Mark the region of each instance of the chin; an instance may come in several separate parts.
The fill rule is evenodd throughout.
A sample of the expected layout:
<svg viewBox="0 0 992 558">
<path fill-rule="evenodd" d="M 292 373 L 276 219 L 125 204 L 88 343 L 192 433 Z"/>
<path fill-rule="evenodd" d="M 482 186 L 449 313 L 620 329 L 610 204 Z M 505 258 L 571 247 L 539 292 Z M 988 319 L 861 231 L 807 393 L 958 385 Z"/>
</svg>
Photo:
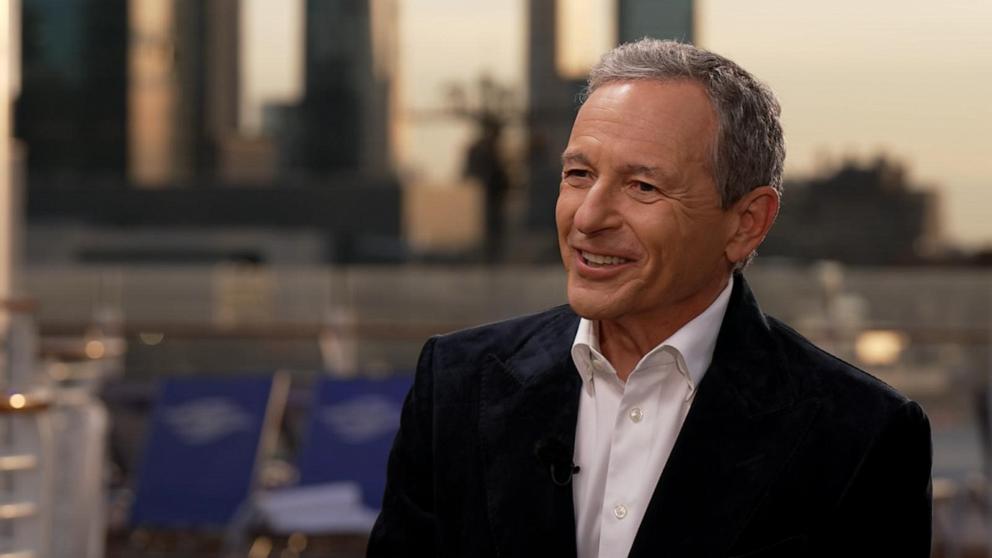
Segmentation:
<svg viewBox="0 0 992 558">
<path fill-rule="evenodd" d="M 617 301 L 604 294 L 598 293 L 584 292 L 574 293 L 570 290 L 568 297 L 569 304 L 572 309 L 578 315 L 589 320 L 603 320 L 614 319 L 623 313 L 618 307 Z"/>
</svg>

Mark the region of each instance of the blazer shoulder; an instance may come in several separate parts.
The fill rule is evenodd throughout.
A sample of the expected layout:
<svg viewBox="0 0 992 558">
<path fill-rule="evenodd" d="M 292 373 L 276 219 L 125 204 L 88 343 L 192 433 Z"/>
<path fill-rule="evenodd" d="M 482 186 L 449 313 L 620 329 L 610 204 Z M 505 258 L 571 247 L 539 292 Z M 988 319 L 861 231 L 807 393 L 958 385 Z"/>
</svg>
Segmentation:
<svg viewBox="0 0 992 558">
<path fill-rule="evenodd" d="M 784 358 L 786 368 L 809 390 L 817 392 L 828 399 L 833 405 L 854 409 L 861 413 L 877 413 L 881 415 L 888 415 L 910 404 L 911 400 L 893 387 L 864 370 L 824 350 L 790 327 L 774 317 L 766 316 L 770 328 Z"/>
</svg>

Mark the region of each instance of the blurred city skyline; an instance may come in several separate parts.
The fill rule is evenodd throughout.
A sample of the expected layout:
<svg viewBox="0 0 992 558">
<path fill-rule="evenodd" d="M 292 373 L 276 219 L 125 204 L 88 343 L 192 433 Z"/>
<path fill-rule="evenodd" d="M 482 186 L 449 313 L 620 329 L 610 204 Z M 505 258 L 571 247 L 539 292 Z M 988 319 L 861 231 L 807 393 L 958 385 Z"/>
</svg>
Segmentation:
<svg viewBox="0 0 992 558">
<path fill-rule="evenodd" d="M 447 332 L 539 311 L 567 301 L 554 222 L 560 151 L 571 124 L 584 66 L 614 42 L 647 36 L 684 38 L 729 56 L 769 83 L 782 98 L 789 153 L 784 209 L 746 276 L 763 308 L 833 354 L 870 372 L 922 405 L 933 426 L 934 558 L 987 555 L 991 530 L 992 227 L 987 217 L 988 147 L 992 3 L 978 0 L 943 3 L 840 0 L 827 6 L 772 0 L 286 0 L 0 0 L 0 211 L 0 292 L 7 294 L 5 335 L 8 438 L 7 500 L 22 511 L 8 517 L 7 551 L 52 548 L 51 558 L 113 558 L 152 550 L 162 557 L 216 556 L 223 541 L 243 548 L 236 555 L 362 555 L 368 528 L 354 525 L 380 497 L 387 450 L 346 454 L 312 425 L 371 416 L 387 445 L 398 423 L 400 393 L 387 408 L 367 384 L 373 379 L 408 380 L 426 338 Z M 225 483 L 183 494 L 172 490 L 174 477 L 220 478 L 206 468 L 161 467 L 171 476 L 154 477 L 162 453 L 195 464 L 154 433 L 180 433 L 172 408 L 192 417 L 168 386 L 267 378 L 270 392 L 251 413 L 272 428 L 251 435 L 258 449 L 235 456 L 221 440 Z M 274 537 L 252 504 L 289 493 L 319 505 L 296 508 L 309 523 L 289 537 Z M 308 490 L 310 465 L 314 446 L 359 472 L 342 474 L 348 499 Z M 182 529 L 171 542 L 142 511 L 162 500 L 141 487 L 166 487 Z M 208 523 L 201 513 L 214 488 L 232 489 L 227 510 Z M 355 398 L 331 401 L 323 387 L 337 381 Z M 325 514 L 350 522 L 348 535 L 318 523 Z M 373 476 L 380 488 L 358 489 L 353 483 Z M 583 47 L 562 52 L 569 39 Z"/>
<path fill-rule="evenodd" d="M 786 170 L 791 177 L 806 176 L 847 158 L 868 159 L 882 152 L 906 163 L 916 182 L 936 188 L 941 195 L 940 213 L 945 237 L 952 243 L 975 248 L 992 244 L 992 224 L 985 214 L 992 171 L 985 134 L 992 129 L 992 110 L 985 99 L 992 98 L 992 37 L 986 31 L 992 19 L 992 3 L 977 0 L 942 3 L 886 0 L 868 3 L 849 0 L 813 5 L 777 0 L 737 3 L 727 0 L 696 1 L 696 43 L 736 60 L 770 85 L 781 98 L 788 151 Z M 519 92 L 521 106 L 526 97 L 526 1 L 486 2 L 475 0 L 408 0 L 399 5 L 399 73 L 398 164 L 407 172 L 435 182 L 452 182 L 459 173 L 464 149 L 474 131 L 469 123 L 443 119 L 428 121 L 410 119 L 411 112 L 444 108 L 446 85 L 471 83 L 484 73 Z M 274 3 L 263 0 L 246 0 L 242 21 L 245 45 L 242 122 L 246 132 L 259 129 L 262 104 L 299 97 L 302 77 L 302 0 Z M 567 0 L 591 6 L 611 0 Z M 603 36 L 591 40 L 603 44 Z"/>
</svg>

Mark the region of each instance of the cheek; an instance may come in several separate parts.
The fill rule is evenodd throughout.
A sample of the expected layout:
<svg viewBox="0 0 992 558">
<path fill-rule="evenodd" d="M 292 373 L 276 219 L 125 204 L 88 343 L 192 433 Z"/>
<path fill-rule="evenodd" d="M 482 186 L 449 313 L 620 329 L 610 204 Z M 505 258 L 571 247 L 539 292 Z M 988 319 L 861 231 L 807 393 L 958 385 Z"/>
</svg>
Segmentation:
<svg viewBox="0 0 992 558">
<path fill-rule="evenodd" d="M 572 217 L 575 213 L 568 206 L 564 190 L 562 190 L 559 195 L 555 210 L 555 217 L 557 229 L 557 234 L 558 246 L 561 260 L 566 270 L 570 270 L 569 249 L 567 245 L 567 240 L 572 224 Z"/>
<path fill-rule="evenodd" d="M 678 253 L 680 243 L 685 240 L 681 237 L 682 231 L 682 225 L 679 220 L 679 216 L 662 205 L 658 204 L 650 207 L 651 211 L 646 211 L 635 217 L 629 214 L 628 220 L 637 242 L 650 262 L 651 268 L 661 265 L 662 260 L 666 260 Z"/>
</svg>

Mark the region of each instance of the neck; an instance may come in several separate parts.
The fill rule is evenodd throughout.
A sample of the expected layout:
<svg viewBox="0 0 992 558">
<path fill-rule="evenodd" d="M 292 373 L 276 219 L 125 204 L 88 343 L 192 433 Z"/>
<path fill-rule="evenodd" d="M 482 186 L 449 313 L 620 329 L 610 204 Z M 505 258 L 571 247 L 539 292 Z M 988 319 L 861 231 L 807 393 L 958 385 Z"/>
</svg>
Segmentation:
<svg viewBox="0 0 992 558">
<path fill-rule="evenodd" d="M 626 382 L 638 362 L 648 353 L 706 310 L 716 299 L 727 285 L 729 278 L 728 274 L 680 303 L 646 313 L 626 316 L 615 319 L 604 319 L 599 322 L 599 338 L 600 350 L 616 371 L 619 378 Z"/>
</svg>

